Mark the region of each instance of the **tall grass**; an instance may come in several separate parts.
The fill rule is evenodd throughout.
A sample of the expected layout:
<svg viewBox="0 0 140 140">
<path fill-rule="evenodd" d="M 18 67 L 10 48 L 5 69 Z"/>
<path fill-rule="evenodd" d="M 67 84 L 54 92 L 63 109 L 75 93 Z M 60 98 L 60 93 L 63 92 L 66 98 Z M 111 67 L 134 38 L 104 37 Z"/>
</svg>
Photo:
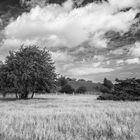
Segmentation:
<svg viewBox="0 0 140 140">
<path fill-rule="evenodd" d="M 123 102 L 103 101 L 99 101 L 95 100 L 95 96 L 90 95 L 86 96 L 87 95 L 75 96 L 53 96 L 44 96 L 40 97 L 41 99 L 37 98 L 33 100 L 23 101 L 0 101 L 0 140 L 140 140 L 140 102 Z"/>
</svg>

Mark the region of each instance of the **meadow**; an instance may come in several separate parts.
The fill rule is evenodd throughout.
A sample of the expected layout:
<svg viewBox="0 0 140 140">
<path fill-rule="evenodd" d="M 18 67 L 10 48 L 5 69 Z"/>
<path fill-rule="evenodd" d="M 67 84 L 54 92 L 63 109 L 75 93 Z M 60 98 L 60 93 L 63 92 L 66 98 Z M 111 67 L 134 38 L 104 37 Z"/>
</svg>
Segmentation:
<svg viewBox="0 0 140 140">
<path fill-rule="evenodd" d="M 28 100 L 0 99 L 0 140 L 140 140 L 140 102 L 134 102 L 112 101 L 100 101 L 96 100 L 97 96 L 93 95 L 36 95 L 34 99 Z"/>
</svg>

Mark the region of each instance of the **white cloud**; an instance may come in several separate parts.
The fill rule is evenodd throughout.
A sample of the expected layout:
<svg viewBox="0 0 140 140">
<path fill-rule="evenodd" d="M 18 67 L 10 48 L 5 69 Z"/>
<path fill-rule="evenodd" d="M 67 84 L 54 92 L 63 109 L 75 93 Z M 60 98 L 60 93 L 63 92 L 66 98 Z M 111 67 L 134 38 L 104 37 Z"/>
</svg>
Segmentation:
<svg viewBox="0 0 140 140">
<path fill-rule="evenodd" d="M 74 4 L 72 0 L 67 0 L 67 1 L 63 3 L 63 5 L 64 9 L 68 11 L 72 10 L 72 8 Z"/>
<path fill-rule="evenodd" d="M 58 51 L 60 52 L 51 52 L 52 57 L 53 59 L 56 63 L 60 62 L 64 62 L 63 63 L 65 62 L 68 63 L 69 62 L 73 62 L 74 58 L 75 57 L 70 56 L 67 52 L 62 52 Z"/>
<path fill-rule="evenodd" d="M 124 32 L 128 31 L 138 10 L 132 9 L 126 12 L 120 12 L 116 13 L 116 10 L 113 9 L 116 4 L 111 0 L 109 4 L 105 3 L 101 4 L 95 4 L 93 3 L 81 8 L 72 9 L 72 4 L 71 0 L 68 1 L 62 5 L 64 6 L 54 5 L 49 5 L 43 8 L 37 7 L 31 10 L 30 13 L 25 13 L 20 16 L 14 21 L 9 24 L 5 29 L 5 34 L 8 39 L 12 37 L 12 38 L 17 39 L 24 41 L 29 40 L 36 40 L 40 43 L 43 38 L 44 45 L 57 46 L 63 45 L 69 47 L 74 47 L 81 44 L 86 41 L 88 41 L 100 48 L 106 48 L 107 40 L 103 38 L 104 33 L 109 30 L 114 30 L 120 32 Z M 122 2 L 117 2 L 120 3 Z M 53 35 L 53 40 L 52 38 Z"/>
<path fill-rule="evenodd" d="M 95 68 L 100 66 L 101 64 L 101 62 L 95 62 L 97 63 L 93 63 L 92 66 L 95 67 Z"/>
<path fill-rule="evenodd" d="M 0 59 L 3 60 L 5 59 L 5 57 L 9 52 L 10 51 L 14 51 L 18 50 L 21 45 L 31 45 L 36 44 L 36 40 L 27 40 L 24 42 L 20 40 L 16 39 L 8 39 L 4 40 L 4 42 L 2 46 L 1 48 L 0 46 Z"/>
<path fill-rule="evenodd" d="M 131 58 L 133 59 L 129 59 L 125 60 L 125 63 L 130 64 L 140 64 L 140 59 L 138 58 Z"/>
<path fill-rule="evenodd" d="M 105 73 L 114 71 L 114 69 L 110 68 L 95 67 L 81 67 L 77 68 L 73 68 L 69 70 L 68 71 L 67 73 L 71 75 L 78 76 L 88 75 L 92 74 Z"/>
<path fill-rule="evenodd" d="M 121 66 L 124 62 L 124 60 L 117 60 L 116 62 L 117 64 L 121 64 Z"/>
<path fill-rule="evenodd" d="M 120 0 L 122 1 L 116 0 L 109 0 L 109 2 L 112 6 L 113 7 L 120 10 L 126 8 L 130 8 L 131 7 L 136 8 L 140 6 L 140 1 L 138 0 Z"/>
<path fill-rule="evenodd" d="M 131 48 L 129 52 L 132 56 L 136 57 L 140 57 L 140 43 L 138 42 L 136 42 L 132 48 Z"/>
</svg>

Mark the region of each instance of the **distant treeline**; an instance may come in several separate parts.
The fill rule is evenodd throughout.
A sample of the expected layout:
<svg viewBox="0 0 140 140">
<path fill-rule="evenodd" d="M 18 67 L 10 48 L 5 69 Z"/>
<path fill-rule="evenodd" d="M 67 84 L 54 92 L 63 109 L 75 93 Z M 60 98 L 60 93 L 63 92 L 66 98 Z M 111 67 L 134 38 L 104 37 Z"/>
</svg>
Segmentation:
<svg viewBox="0 0 140 140">
<path fill-rule="evenodd" d="M 89 80 L 87 81 L 83 79 L 79 79 L 71 78 L 63 76 L 62 76 L 58 78 L 57 83 L 57 88 L 56 92 L 64 93 L 69 94 L 73 94 L 71 93 L 78 94 L 97 94 L 98 91 L 99 93 L 100 89 L 102 89 L 104 86 L 100 83 L 93 83 L 93 82 Z"/>
</svg>

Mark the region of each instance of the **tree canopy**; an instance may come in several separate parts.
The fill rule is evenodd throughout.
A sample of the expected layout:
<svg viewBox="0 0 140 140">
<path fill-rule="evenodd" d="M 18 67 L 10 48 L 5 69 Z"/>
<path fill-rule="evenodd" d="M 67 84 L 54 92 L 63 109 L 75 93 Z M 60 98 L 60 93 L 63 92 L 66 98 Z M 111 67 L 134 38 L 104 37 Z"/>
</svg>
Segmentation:
<svg viewBox="0 0 140 140">
<path fill-rule="evenodd" d="M 77 88 L 76 93 L 85 93 L 87 90 L 85 86 L 79 86 L 81 87 Z"/>
<path fill-rule="evenodd" d="M 16 93 L 16 97 L 18 98 L 27 99 L 30 92 L 32 93 L 32 98 L 35 92 L 39 90 L 43 90 L 48 91 L 53 88 L 55 87 L 56 80 L 56 76 L 54 64 L 49 53 L 45 48 L 43 49 L 39 49 L 39 47 L 34 45 L 32 46 L 21 46 L 19 50 L 15 52 L 9 52 L 9 54 L 6 58 L 5 63 L 1 64 L 0 71 L 0 81 L 1 89 L 3 93 L 12 92 Z"/>
<path fill-rule="evenodd" d="M 108 88 L 110 90 L 106 90 L 106 92 L 102 92 L 105 94 L 102 94 L 102 95 L 98 97 L 98 99 L 105 100 L 132 100 L 130 101 L 134 100 L 135 101 L 140 100 L 140 79 L 132 78 L 128 78 L 123 80 L 116 79 L 115 82 L 113 90 L 112 91 L 110 87 L 110 89 Z"/>
</svg>

